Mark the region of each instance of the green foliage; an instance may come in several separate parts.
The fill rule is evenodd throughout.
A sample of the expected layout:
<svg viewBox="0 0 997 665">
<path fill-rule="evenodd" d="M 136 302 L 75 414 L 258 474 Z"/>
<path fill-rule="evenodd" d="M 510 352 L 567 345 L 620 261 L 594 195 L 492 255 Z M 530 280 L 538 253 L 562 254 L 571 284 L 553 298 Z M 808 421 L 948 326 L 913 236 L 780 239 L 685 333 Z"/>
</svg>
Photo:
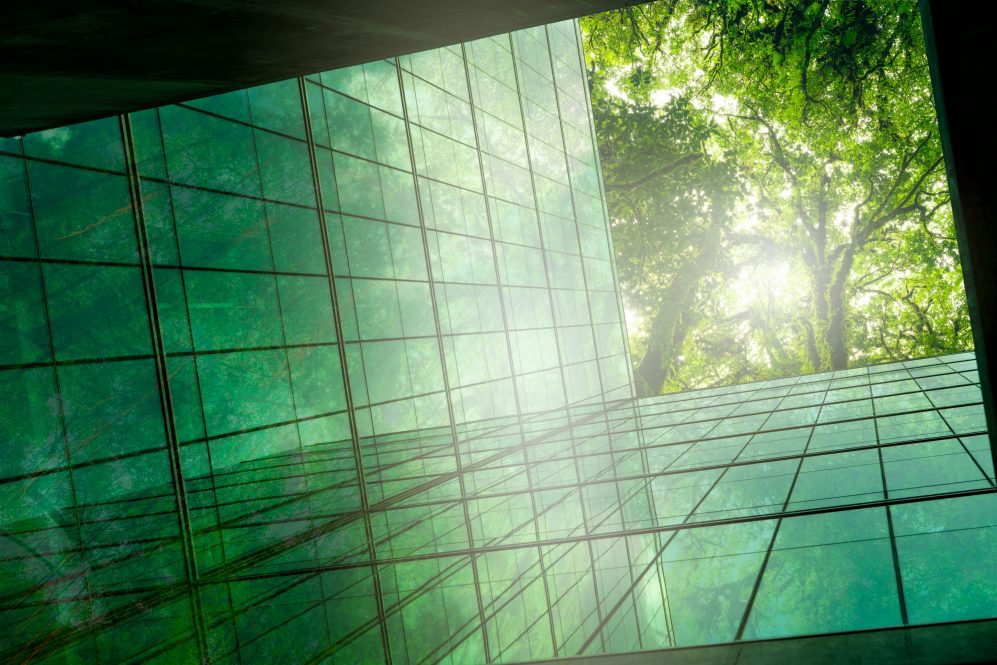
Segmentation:
<svg viewBox="0 0 997 665">
<path fill-rule="evenodd" d="M 834 369 L 892 358 L 937 354 L 971 348 L 971 338 L 917 4 L 909 0 L 788 2 L 670 0 L 589 17 L 583 21 L 588 69 L 623 289 L 628 312 L 639 387 L 647 393 Z"/>
</svg>

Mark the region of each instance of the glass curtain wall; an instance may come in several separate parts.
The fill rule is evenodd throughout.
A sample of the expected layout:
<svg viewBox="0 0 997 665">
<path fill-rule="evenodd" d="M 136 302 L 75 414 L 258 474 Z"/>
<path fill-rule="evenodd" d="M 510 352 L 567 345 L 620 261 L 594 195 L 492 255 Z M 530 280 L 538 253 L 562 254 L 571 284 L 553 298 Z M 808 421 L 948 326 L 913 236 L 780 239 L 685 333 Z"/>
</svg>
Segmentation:
<svg viewBox="0 0 997 665">
<path fill-rule="evenodd" d="M 937 358 L 635 401 L 576 23 L 571 21 L 0 142 L 0 626 L 0 658 L 34 662 L 403 663 L 511 662 L 996 616 L 997 499 L 973 356 Z"/>
<path fill-rule="evenodd" d="M 275 644 L 269 627 L 254 637 L 240 636 L 248 607 L 265 608 L 290 633 L 328 611 L 338 618 L 313 638 L 332 654 L 353 630 L 349 608 L 373 606 L 375 627 L 366 626 L 339 659 L 375 658 L 395 636 L 405 586 L 421 574 L 372 562 L 468 548 L 495 537 L 494 500 L 463 501 L 507 483 L 487 465 L 524 469 L 529 415 L 633 396 L 576 25 L 565 23 L 31 135 L 0 142 L 2 339 L 0 365 L 4 459 L 0 480 L 3 525 L 3 613 L 9 653 L 102 660 L 260 657 Z M 463 559 L 479 619 L 488 571 Z M 284 595 L 317 599 L 312 611 L 284 614 Z M 506 513 L 534 521 L 536 507 L 525 492 Z"/>
</svg>

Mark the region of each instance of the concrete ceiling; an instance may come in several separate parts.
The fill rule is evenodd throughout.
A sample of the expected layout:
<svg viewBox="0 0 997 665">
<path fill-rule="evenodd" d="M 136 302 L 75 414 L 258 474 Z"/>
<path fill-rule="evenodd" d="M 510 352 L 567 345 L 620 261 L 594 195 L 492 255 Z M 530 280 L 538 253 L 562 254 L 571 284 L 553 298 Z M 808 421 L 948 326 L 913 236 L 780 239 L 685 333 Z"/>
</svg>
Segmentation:
<svg viewBox="0 0 997 665">
<path fill-rule="evenodd" d="M 142 109 L 450 44 L 633 4 L 633 0 L 142 0 L 95 0 L 83 3 L 54 0 L 30 3 L 15 1 L 0 11 L 0 136 L 10 136 L 134 110 Z"/>
</svg>

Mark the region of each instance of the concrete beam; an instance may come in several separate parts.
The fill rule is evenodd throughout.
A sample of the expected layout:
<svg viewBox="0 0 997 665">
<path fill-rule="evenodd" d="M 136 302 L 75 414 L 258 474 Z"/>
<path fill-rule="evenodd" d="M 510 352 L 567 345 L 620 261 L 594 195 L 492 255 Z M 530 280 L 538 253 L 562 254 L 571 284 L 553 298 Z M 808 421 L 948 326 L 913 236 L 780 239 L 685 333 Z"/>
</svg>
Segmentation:
<svg viewBox="0 0 997 665">
<path fill-rule="evenodd" d="M 383 58 L 438 47 L 632 4 L 632 0 L 283 0 L 274 3 L 257 0 L 96 0 L 82 3 L 63 0 L 13 3 L 0 11 L 0 136 L 14 135 L 205 96 Z"/>
</svg>

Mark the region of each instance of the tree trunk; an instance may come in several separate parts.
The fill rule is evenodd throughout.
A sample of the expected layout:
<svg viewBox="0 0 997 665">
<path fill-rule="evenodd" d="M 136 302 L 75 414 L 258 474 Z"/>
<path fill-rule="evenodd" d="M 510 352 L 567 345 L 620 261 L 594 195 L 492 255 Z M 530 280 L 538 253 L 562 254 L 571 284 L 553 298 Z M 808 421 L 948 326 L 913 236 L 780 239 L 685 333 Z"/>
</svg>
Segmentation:
<svg viewBox="0 0 997 665">
<path fill-rule="evenodd" d="M 698 291 L 698 284 L 694 282 L 681 288 L 674 286 L 669 289 L 654 319 L 648 337 L 648 345 L 644 355 L 637 369 L 635 377 L 638 397 L 652 396 L 661 394 L 664 385 L 672 373 L 678 356 L 693 321 L 697 318 L 692 312 L 693 301 Z"/>
<path fill-rule="evenodd" d="M 838 370 L 847 368 L 849 356 L 845 326 L 845 320 L 847 308 L 847 283 L 854 260 L 854 248 L 850 245 L 844 252 L 828 290 L 828 300 L 829 308 L 825 342 L 828 350 L 829 364 L 829 369 Z"/>
<path fill-rule="evenodd" d="M 701 252 L 676 273 L 676 278 L 665 291 L 648 336 L 648 346 L 635 374 L 637 393 L 639 397 L 660 395 L 667 380 L 671 377 L 688 333 L 703 316 L 693 308 L 700 293 L 704 277 L 717 269 L 717 264 L 721 254 L 721 245 L 718 238 L 712 238 L 701 244 Z M 715 209 L 713 213 L 713 228 L 720 228 L 723 212 Z"/>
<path fill-rule="evenodd" d="M 635 374 L 638 397 L 659 395 L 673 372 L 688 332 L 702 316 L 694 311 L 695 300 L 699 294 L 703 276 L 713 270 L 719 254 L 719 243 L 713 243 L 706 246 L 696 259 L 677 272 L 676 280 L 665 291 L 648 335 L 648 346 Z"/>
<path fill-rule="evenodd" d="M 826 342 L 830 325 L 829 285 L 830 281 L 829 269 L 822 260 L 814 268 L 812 294 L 814 315 L 812 325 L 808 332 L 816 339 L 807 340 L 810 346 L 815 349 L 816 353 L 809 353 L 813 371 L 826 371 L 830 365 L 828 348 Z"/>
<path fill-rule="evenodd" d="M 663 338 L 667 337 L 668 320 L 674 313 L 661 309 L 652 324 L 648 342 L 648 346 L 635 374 L 636 386 L 638 397 L 647 397 L 660 394 L 664 384 L 668 377 L 669 369 L 665 362 L 666 355 L 671 355 L 666 350 Z"/>
<path fill-rule="evenodd" d="M 817 371 L 821 368 L 821 357 L 817 345 L 816 338 L 812 324 L 809 320 L 801 319 L 800 325 L 803 332 L 806 351 L 808 360 L 810 364 L 810 369 Z"/>
</svg>

